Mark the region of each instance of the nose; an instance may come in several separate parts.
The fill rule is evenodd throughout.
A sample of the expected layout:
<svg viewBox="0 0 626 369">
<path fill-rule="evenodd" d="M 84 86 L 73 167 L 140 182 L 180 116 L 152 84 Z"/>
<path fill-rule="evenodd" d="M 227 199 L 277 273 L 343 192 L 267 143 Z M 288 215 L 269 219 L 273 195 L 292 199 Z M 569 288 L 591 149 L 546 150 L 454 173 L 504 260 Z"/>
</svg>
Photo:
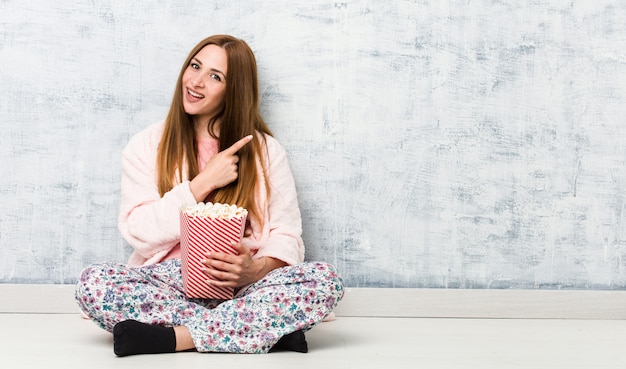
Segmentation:
<svg viewBox="0 0 626 369">
<path fill-rule="evenodd" d="M 191 80 L 193 86 L 202 86 L 203 82 L 204 82 L 203 79 L 202 75 L 199 73 L 197 73 Z"/>
</svg>

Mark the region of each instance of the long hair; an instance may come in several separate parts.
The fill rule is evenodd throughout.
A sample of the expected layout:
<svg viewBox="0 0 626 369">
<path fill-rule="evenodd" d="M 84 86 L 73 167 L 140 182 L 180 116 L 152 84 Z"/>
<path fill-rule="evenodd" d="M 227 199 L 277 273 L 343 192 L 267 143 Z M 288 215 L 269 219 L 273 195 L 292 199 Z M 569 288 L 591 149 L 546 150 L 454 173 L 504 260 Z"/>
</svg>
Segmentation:
<svg viewBox="0 0 626 369">
<path fill-rule="evenodd" d="M 216 35 L 204 39 L 193 48 L 182 67 L 177 81 L 173 99 L 166 119 L 164 131 L 157 151 L 157 175 L 158 187 L 161 197 L 177 184 L 183 181 L 183 165 L 187 166 L 188 180 L 192 179 L 200 173 L 197 161 L 197 146 L 193 118 L 183 110 L 182 77 L 192 58 L 204 47 L 212 44 L 223 48 L 227 55 L 227 74 L 224 100 L 220 110 L 209 122 L 208 133 L 219 142 L 219 151 L 226 149 L 244 136 L 252 134 L 254 138 L 238 152 L 239 160 L 239 174 L 238 179 L 226 186 L 216 190 L 212 195 L 212 201 L 229 204 L 236 204 L 247 209 L 250 217 L 255 218 L 259 223 L 263 224 L 263 216 L 255 199 L 255 187 L 259 178 L 257 171 L 257 160 L 261 163 L 268 199 L 270 194 L 261 142 L 257 133 L 272 135 L 259 113 L 259 96 L 256 60 L 252 51 L 245 41 L 226 35 Z M 219 121 L 218 133 L 215 128 Z"/>
</svg>

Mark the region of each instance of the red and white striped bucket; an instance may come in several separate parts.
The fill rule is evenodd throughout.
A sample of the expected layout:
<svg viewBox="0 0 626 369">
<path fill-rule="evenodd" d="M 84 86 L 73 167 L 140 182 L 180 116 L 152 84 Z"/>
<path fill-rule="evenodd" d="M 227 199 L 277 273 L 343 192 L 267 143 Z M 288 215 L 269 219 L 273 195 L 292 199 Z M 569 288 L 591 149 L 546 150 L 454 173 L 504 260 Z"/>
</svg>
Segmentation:
<svg viewBox="0 0 626 369">
<path fill-rule="evenodd" d="M 180 211 L 180 238 L 183 284 L 186 296 L 190 298 L 232 299 L 234 295 L 234 288 L 217 287 L 207 283 L 207 279 L 214 279 L 201 270 L 206 267 L 200 262 L 207 257 L 206 252 L 218 252 L 237 255 L 237 251 L 230 244 L 240 242 L 244 232 L 246 216 L 236 217 L 228 219 L 219 219 L 201 216 L 193 216 Z"/>
</svg>

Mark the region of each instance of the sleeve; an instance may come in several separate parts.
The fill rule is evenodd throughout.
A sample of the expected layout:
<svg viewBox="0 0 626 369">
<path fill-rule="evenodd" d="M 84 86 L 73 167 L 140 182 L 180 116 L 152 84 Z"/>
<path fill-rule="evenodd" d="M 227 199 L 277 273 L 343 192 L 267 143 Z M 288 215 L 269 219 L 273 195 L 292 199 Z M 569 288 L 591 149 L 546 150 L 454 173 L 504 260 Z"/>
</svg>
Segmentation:
<svg viewBox="0 0 626 369">
<path fill-rule="evenodd" d="M 303 262 L 305 249 L 302 238 L 302 220 L 298 203 L 295 182 L 287 158 L 285 151 L 273 137 L 267 137 L 267 141 L 268 165 L 267 172 L 270 189 L 270 195 L 264 228 L 269 228 L 269 236 L 260 246 L 255 257 L 269 256 L 281 260 L 291 265 Z"/>
<path fill-rule="evenodd" d="M 178 185 L 161 197 L 158 190 L 156 179 L 156 155 L 160 134 L 155 137 L 145 133 L 134 136 L 124 150 L 122 156 L 122 170 L 120 212 L 118 220 L 118 227 L 125 240 L 132 246 L 136 253 L 146 259 L 151 258 L 160 252 L 167 252 L 179 243 L 180 234 L 179 225 L 179 210 L 182 206 L 196 203 L 195 199 L 189 188 L 189 182 L 185 181 Z"/>
</svg>

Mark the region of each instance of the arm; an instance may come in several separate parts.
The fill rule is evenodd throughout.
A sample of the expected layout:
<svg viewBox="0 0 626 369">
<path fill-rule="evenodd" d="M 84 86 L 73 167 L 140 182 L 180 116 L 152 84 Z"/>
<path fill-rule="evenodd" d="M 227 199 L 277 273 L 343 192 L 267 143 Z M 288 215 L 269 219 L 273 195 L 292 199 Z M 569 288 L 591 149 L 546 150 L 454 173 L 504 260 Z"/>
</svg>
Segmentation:
<svg viewBox="0 0 626 369">
<path fill-rule="evenodd" d="M 149 259 L 160 253 L 166 253 L 178 244 L 180 235 L 179 226 L 179 210 L 182 206 L 196 204 L 195 199 L 189 188 L 189 182 L 183 182 L 161 197 L 156 184 L 156 153 L 162 130 L 153 126 L 133 137 L 123 152 L 122 162 L 121 199 L 118 226 L 123 236 L 126 240 L 142 258 Z"/>
<path fill-rule="evenodd" d="M 294 178 L 290 168 L 285 150 L 273 137 L 267 137 L 267 154 L 266 163 L 268 163 L 267 173 L 271 196 L 267 204 L 267 216 L 264 233 L 268 232 L 268 238 L 264 239 L 257 252 L 255 257 L 271 257 L 282 261 L 289 265 L 293 265 L 303 262 L 305 249 L 302 239 L 302 222 Z"/>
</svg>

